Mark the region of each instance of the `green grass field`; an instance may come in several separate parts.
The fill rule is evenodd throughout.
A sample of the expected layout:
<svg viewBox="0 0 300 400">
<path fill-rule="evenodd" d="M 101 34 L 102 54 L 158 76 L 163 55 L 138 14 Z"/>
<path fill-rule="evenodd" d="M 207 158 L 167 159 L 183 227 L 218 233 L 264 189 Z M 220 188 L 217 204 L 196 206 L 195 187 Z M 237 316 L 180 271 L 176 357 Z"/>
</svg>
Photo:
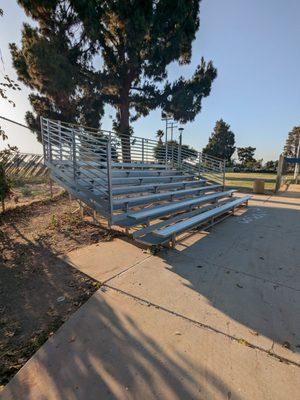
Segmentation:
<svg viewBox="0 0 300 400">
<path fill-rule="evenodd" d="M 254 179 L 261 179 L 265 181 L 265 188 L 268 193 L 274 191 L 276 182 L 276 173 L 249 173 L 227 172 L 226 175 L 226 186 L 240 191 L 247 192 L 252 192 Z"/>
</svg>

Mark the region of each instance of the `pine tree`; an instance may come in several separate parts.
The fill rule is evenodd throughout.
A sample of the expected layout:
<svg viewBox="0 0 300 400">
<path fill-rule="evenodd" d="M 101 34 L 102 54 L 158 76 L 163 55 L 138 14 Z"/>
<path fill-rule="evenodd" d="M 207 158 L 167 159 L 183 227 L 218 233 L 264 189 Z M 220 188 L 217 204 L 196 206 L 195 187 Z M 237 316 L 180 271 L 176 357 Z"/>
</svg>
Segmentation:
<svg viewBox="0 0 300 400">
<path fill-rule="evenodd" d="M 180 151 L 181 158 L 179 155 L 179 143 L 175 140 L 167 142 L 167 150 L 166 149 L 166 144 L 161 141 L 158 142 L 154 149 L 154 153 L 156 160 L 163 163 L 166 159 L 170 162 L 175 164 L 182 161 L 187 160 L 194 160 L 197 158 L 198 154 L 197 150 L 193 148 L 188 145 L 184 144 L 181 147 L 181 153 Z M 166 152 L 167 151 L 167 155 Z"/>
<path fill-rule="evenodd" d="M 202 99 L 210 94 L 212 81 L 216 78 L 216 70 L 211 62 L 205 63 L 203 58 L 190 79 L 181 77 L 173 82 L 167 81 L 167 66 L 174 61 L 180 64 L 190 64 L 192 52 L 192 43 L 199 28 L 199 12 L 200 0 L 146 0 L 142 1 L 106 0 L 18 0 L 26 12 L 38 22 L 38 29 L 25 26 L 23 32 L 22 49 L 18 52 L 15 46 L 12 48 L 15 66 L 21 79 L 32 88 L 37 89 L 42 97 L 31 97 L 31 102 L 36 111 L 43 112 L 47 109 L 52 114 L 66 115 L 67 119 L 79 119 L 77 101 L 78 89 L 87 86 L 94 100 L 93 87 L 97 95 L 116 109 L 116 120 L 114 125 L 121 137 L 124 161 L 130 161 L 130 137 L 132 130 L 130 124 L 158 107 L 173 115 L 174 119 L 183 123 L 193 120 L 201 110 Z M 96 55 L 101 55 L 103 65 L 97 70 L 93 61 Z M 80 97 L 85 101 L 85 93 Z"/>
<path fill-rule="evenodd" d="M 296 126 L 288 133 L 288 137 L 287 137 L 285 146 L 284 147 L 284 155 L 287 156 L 292 157 L 296 157 L 297 155 L 298 144 L 300 139 L 300 126 Z"/>
<path fill-rule="evenodd" d="M 35 91 L 28 97 L 34 112 L 26 112 L 26 121 L 28 125 L 37 135 L 41 142 L 39 118 L 41 116 L 73 123 L 77 122 L 97 128 L 103 113 L 103 100 L 101 96 L 99 85 L 92 63 L 93 56 L 95 50 L 92 44 L 85 38 L 81 24 L 76 14 L 67 1 L 19 0 L 18 2 L 31 17 L 38 23 L 38 27 L 33 27 L 28 24 L 23 25 L 21 46 L 20 50 L 13 42 L 10 46 L 14 66 L 17 72 L 19 80 Z"/>
<path fill-rule="evenodd" d="M 207 146 L 203 149 L 203 153 L 206 153 L 210 155 L 224 159 L 229 162 L 235 150 L 235 137 L 234 133 L 230 130 L 230 126 L 221 119 L 216 122 L 214 129 L 209 139 Z"/>
<path fill-rule="evenodd" d="M 193 120 L 200 111 L 202 98 L 209 95 L 212 82 L 216 76 L 216 71 L 211 62 L 206 64 L 202 59 L 191 79 L 180 78 L 174 82 L 167 82 L 167 66 L 172 62 L 176 61 L 182 64 L 190 64 L 192 52 L 192 44 L 199 26 L 199 0 L 147 0 L 143 1 L 133 0 L 129 1 L 119 0 L 70 0 L 83 23 L 87 37 L 100 48 L 104 66 L 101 78 L 104 82 L 106 99 L 116 110 L 116 128 L 121 137 L 124 161 L 130 161 L 130 123 L 142 116 L 146 116 L 150 111 L 160 107 L 166 112 L 173 114 L 174 119 L 183 123 Z"/>
<path fill-rule="evenodd" d="M 254 157 L 254 155 L 256 148 L 249 146 L 247 147 L 242 148 L 237 148 L 237 152 L 238 158 L 242 165 L 245 166 L 253 166 L 253 165 L 256 161 Z"/>
</svg>

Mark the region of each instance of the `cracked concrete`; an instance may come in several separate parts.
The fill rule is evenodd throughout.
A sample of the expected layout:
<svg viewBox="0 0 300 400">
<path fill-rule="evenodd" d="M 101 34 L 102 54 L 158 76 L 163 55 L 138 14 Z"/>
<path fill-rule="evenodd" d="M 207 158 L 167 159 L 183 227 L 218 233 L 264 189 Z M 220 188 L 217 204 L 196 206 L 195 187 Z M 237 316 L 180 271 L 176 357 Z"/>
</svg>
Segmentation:
<svg viewBox="0 0 300 400">
<path fill-rule="evenodd" d="M 192 399 L 281 400 L 298 398 L 300 391 L 300 248 L 299 244 L 300 224 L 300 196 L 255 196 L 247 211 L 220 224 L 209 233 L 198 233 L 185 239 L 173 250 L 165 250 L 155 256 L 151 256 L 129 243 L 118 239 L 69 254 L 69 261 L 80 270 L 104 283 L 100 290 L 36 353 L 7 386 L 0 397 L 4 400 L 15 399 L 59 400 L 64 399 Z"/>
</svg>

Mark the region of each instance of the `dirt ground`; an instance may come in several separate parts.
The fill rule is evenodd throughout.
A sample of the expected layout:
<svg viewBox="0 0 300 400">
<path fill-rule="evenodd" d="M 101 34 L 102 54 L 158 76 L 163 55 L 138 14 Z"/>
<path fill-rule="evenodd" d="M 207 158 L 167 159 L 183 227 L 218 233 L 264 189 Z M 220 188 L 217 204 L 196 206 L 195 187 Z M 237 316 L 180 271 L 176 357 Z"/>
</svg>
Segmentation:
<svg viewBox="0 0 300 400">
<path fill-rule="evenodd" d="M 39 177 L 26 178 L 28 179 L 16 178 L 13 180 L 12 191 L 12 195 L 5 202 L 5 206 L 6 210 L 13 209 L 22 206 L 27 205 L 40 200 L 45 200 L 50 199 L 50 190 L 49 179 L 46 177 L 39 178 Z M 52 194 L 54 198 L 63 192 L 63 189 L 59 186 L 53 182 L 52 185 Z"/>
<path fill-rule="evenodd" d="M 0 385 L 6 384 L 11 378 L 43 343 L 82 303 L 86 301 L 99 286 L 97 282 L 62 261 L 59 256 L 79 247 L 104 240 L 111 240 L 106 231 L 95 224 L 91 218 L 86 217 L 82 220 L 76 201 L 70 201 L 67 195 L 61 194 L 54 200 L 46 200 L 8 210 L 4 214 L 0 214 L 0 360 Z"/>
</svg>

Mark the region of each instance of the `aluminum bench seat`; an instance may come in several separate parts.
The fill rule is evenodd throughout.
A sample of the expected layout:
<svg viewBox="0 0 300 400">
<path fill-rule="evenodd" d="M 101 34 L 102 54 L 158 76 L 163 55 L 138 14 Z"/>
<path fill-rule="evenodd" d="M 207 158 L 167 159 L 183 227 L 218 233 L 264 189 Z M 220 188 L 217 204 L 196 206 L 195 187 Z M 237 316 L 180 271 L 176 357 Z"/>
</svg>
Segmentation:
<svg viewBox="0 0 300 400">
<path fill-rule="evenodd" d="M 199 205 L 211 202 L 215 202 L 219 199 L 226 197 L 232 196 L 232 194 L 237 190 L 231 190 L 223 192 L 208 195 L 204 195 L 195 199 L 186 200 L 182 201 L 175 202 L 161 206 L 155 207 L 141 211 L 129 213 L 127 215 L 128 218 L 131 218 L 137 221 L 159 217 L 172 214 L 181 211 L 195 207 Z"/>
<path fill-rule="evenodd" d="M 176 176 L 181 177 L 187 176 L 180 171 L 172 170 L 137 170 L 139 169 L 132 170 L 112 169 L 111 177 L 116 179 L 118 178 L 122 179 L 125 178 L 144 178 L 148 177 L 152 178 L 161 177 L 172 177 Z M 94 166 L 90 166 L 90 164 L 86 164 L 82 165 L 78 165 L 76 169 L 77 176 L 81 173 L 88 173 L 96 177 L 98 174 L 105 176 L 107 175 L 107 170 L 105 169 L 98 168 Z M 73 171 L 73 167 L 70 165 L 64 164 L 62 165 L 57 165 L 60 169 L 69 170 Z"/>
<path fill-rule="evenodd" d="M 131 168 L 129 169 L 136 168 L 142 168 L 149 169 L 147 168 L 164 169 L 170 169 L 164 164 L 159 164 L 148 162 L 150 163 L 136 162 L 129 163 L 119 162 L 112 162 L 112 167 L 115 168 Z"/>
<path fill-rule="evenodd" d="M 162 176 L 169 176 L 176 175 L 181 176 L 183 175 L 182 171 L 173 170 L 169 169 L 134 169 L 130 170 L 120 169 L 112 169 L 111 173 L 112 177 L 131 177 Z"/>
<path fill-rule="evenodd" d="M 140 177 L 137 180 L 138 183 L 124 186 L 122 185 L 115 185 L 112 189 L 112 196 L 118 196 L 137 193 L 148 192 L 156 192 L 162 190 L 167 190 L 175 188 L 179 188 L 183 189 L 189 186 L 197 186 L 205 184 L 206 180 L 201 180 L 189 181 L 181 180 L 173 182 L 161 183 L 157 183 L 153 182 L 152 184 L 140 184 Z M 85 171 L 77 174 L 77 178 L 79 179 L 83 176 L 86 186 L 92 186 L 98 183 L 105 184 L 106 182 L 105 178 L 98 178 L 92 173 Z M 127 181 L 128 178 L 123 178 Z M 186 178 L 183 175 L 182 178 Z M 102 175 L 101 173 L 97 175 Z"/>
<path fill-rule="evenodd" d="M 161 176 L 178 175 L 183 175 L 183 172 L 181 171 L 169 169 L 127 169 L 129 170 L 123 169 L 111 169 L 111 176 L 114 177 L 132 177 Z M 106 174 L 107 174 L 107 169 L 100 169 L 101 173 Z M 87 168 L 90 169 L 92 168 Z"/>
<path fill-rule="evenodd" d="M 132 170 L 136 169 L 139 170 L 146 170 L 150 169 L 161 170 L 169 170 L 172 169 L 163 164 L 147 163 L 142 163 L 136 162 L 130 163 L 116 162 L 112 162 L 111 165 L 112 169 L 127 170 L 125 169 Z M 107 165 L 105 159 L 99 160 L 99 155 L 96 154 L 92 159 L 84 159 L 84 155 L 82 161 L 76 161 L 77 166 L 83 166 L 89 164 L 89 166 L 93 167 L 106 169 Z M 73 167 L 73 160 L 63 160 L 55 159 L 50 162 L 56 165 L 67 165 Z"/>
<path fill-rule="evenodd" d="M 91 169 L 82 169 L 82 168 L 75 171 L 76 177 L 79 178 L 83 177 L 85 179 L 90 181 L 91 182 L 107 182 L 107 176 L 104 174 L 103 174 L 101 170 Z"/>
<path fill-rule="evenodd" d="M 200 187 L 181 190 L 170 191 L 146 196 L 134 197 L 129 197 L 116 200 L 113 200 L 113 209 L 115 210 L 124 209 L 128 209 L 128 207 L 131 207 L 144 204 L 148 204 L 154 202 L 170 199 L 183 197 L 193 195 L 195 195 L 206 192 L 220 189 L 223 186 L 219 185 L 209 185 Z"/>
<path fill-rule="evenodd" d="M 85 160 L 80 161 L 76 161 L 76 167 L 86 167 L 100 169 L 105 169 L 107 164 L 101 161 L 96 161 L 88 159 Z M 56 159 L 58 160 L 53 160 L 51 163 L 56 166 L 60 166 L 69 167 L 73 169 L 74 165 L 74 164 L 72 160 L 60 160 Z"/>
<path fill-rule="evenodd" d="M 206 183 L 206 180 L 200 179 L 201 180 L 182 181 L 167 183 L 156 183 L 143 185 L 123 186 L 112 188 L 112 195 L 124 195 L 133 193 L 137 193 L 154 191 L 166 190 L 176 188 L 184 189 L 187 187 L 202 185 Z"/>
<path fill-rule="evenodd" d="M 186 220 L 176 223 L 173 225 L 152 232 L 155 235 L 164 238 L 168 238 L 181 233 L 199 225 L 213 218 L 221 215 L 233 209 L 238 206 L 248 202 L 251 196 L 247 196 L 234 200 L 213 209 L 192 217 Z"/>
<path fill-rule="evenodd" d="M 111 177 L 112 185 L 123 185 L 140 184 L 144 183 L 165 182 L 170 182 L 177 181 L 194 178 L 194 175 L 173 175 L 171 176 L 167 176 L 147 177 L 133 178 L 129 177 L 125 178 L 117 178 Z"/>
<path fill-rule="evenodd" d="M 143 244 L 141 245 L 151 246 L 155 246 L 164 245 L 169 242 L 170 242 L 170 239 L 157 236 L 158 235 L 153 234 L 153 232 L 151 232 L 146 235 L 142 237 L 140 237 L 134 238 L 136 242 Z"/>
</svg>

